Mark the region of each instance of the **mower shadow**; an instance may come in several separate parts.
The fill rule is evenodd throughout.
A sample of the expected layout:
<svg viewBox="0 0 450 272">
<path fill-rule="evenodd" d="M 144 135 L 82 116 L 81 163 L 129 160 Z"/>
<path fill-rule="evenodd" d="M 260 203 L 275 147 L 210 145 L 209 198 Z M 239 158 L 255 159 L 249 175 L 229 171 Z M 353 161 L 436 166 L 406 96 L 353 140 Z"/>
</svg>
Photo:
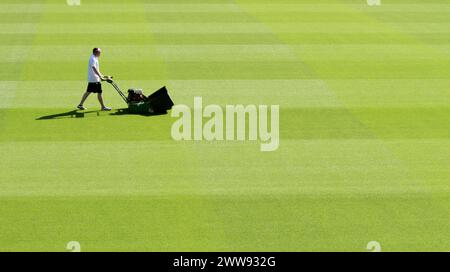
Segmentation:
<svg viewBox="0 0 450 272">
<path fill-rule="evenodd" d="M 164 115 L 168 113 L 150 113 L 142 114 L 130 113 L 128 109 L 129 108 L 123 108 L 121 109 L 117 109 L 117 111 L 110 114 L 111 115 L 117 116 L 126 115 L 132 115 L 149 116 L 153 116 Z"/>
<path fill-rule="evenodd" d="M 101 117 L 101 110 L 89 111 L 85 111 L 73 110 L 67 112 L 49 115 L 43 116 L 36 118 L 36 120 L 53 120 L 69 118 L 80 118 L 95 117 L 91 114 L 95 112 L 97 117 Z M 159 115 L 163 115 L 167 113 L 142 114 L 135 114 L 129 113 L 128 109 L 126 108 L 121 108 L 123 109 L 118 109 L 114 112 L 107 114 L 113 116 L 131 115 L 152 116 Z"/>
</svg>

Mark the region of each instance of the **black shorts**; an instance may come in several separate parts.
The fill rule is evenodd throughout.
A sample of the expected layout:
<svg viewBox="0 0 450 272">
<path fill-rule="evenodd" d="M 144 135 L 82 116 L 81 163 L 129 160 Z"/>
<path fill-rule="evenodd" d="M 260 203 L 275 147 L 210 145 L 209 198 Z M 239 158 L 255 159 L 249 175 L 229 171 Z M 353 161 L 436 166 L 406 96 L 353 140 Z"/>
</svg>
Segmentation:
<svg viewBox="0 0 450 272">
<path fill-rule="evenodd" d="M 94 93 L 102 93 L 102 87 L 100 82 L 90 82 L 88 83 L 87 92 Z"/>
</svg>

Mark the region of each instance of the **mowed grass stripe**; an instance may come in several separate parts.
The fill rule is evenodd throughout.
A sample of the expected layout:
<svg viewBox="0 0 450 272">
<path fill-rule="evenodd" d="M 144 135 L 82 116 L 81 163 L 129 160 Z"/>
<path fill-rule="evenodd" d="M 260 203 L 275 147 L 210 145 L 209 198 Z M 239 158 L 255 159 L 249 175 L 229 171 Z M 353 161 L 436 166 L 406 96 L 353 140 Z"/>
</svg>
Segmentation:
<svg viewBox="0 0 450 272">
<path fill-rule="evenodd" d="M 126 32 L 131 33 L 139 33 L 143 32 L 156 33 L 256 33 L 271 33 L 273 31 L 280 33 L 381 33 L 391 33 L 392 31 L 380 29 L 379 23 L 375 22 L 367 22 L 366 24 L 354 23 L 342 23 L 338 24 L 322 23 L 272 23 L 270 29 L 259 23 L 158 23 L 154 23 L 147 25 L 132 23 L 120 23 L 98 24 L 96 28 L 91 28 L 92 24 L 83 24 L 85 23 L 67 25 L 61 24 L 41 24 L 39 31 L 44 34 L 82 34 L 109 33 L 113 34 Z M 450 23 L 401 23 L 403 33 L 448 33 L 450 30 Z M 0 33 L 8 34 L 19 33 L 29 33 L 35 31 L 36 25 L 29 23 L 17 24 L 5 23 L 0 25 Z"/>
<path fill-rule="evenodd" d="M 280 130 L 281 141 L 289 139 L 303 140 L 332 139 L 448 139 L 449 135 L 448 124 L 449 107 L 441 106 L 417 107 L 385 107 L 381 110 L 376 107 L 334 107 L 291 108 L 281 107 Z M 176 120 L 169 115 L 152 117 L 124 115 L 114 111 L 110 113 L 100 112 L 98 104 L 90 103 L 90 111 L 76 113 L 75 107 L 43 109 L 0 109 L 1 114 L 7 114 L 8 120 L 4 124 L 0 141 L 4 142 L 15 141 L 19 142 L 42 141 L 66 142 L 71 141 L 140 141 L 171 140 L 171 125 Z M 127 134 L 119 131 L 129 131 L 131 128 L 134 133 Z M 125 104 L 120 108 L 127 108 Z"/>
<path fill-rule="evenodd" d="M 146 59 L 150 61 L 157 58 L 164 61 L 217 61 L 230 62 L 257 61 L 261 62 L 268 61 L 289 61 L 297 58 L 297 51 L 303 61 L 343 60 L 362 61 L 370 61 L 384 59 L 391 63 L 404 60 L 415 60 L 444 61 L 450 59 L 450 50 L 448 45 L 436 45 L 432 48 L 438 51 L 427 55 L 423 55 L 424 46 L 418 44 L 409 46 L 399 45 L 375 45 L 371 44 L 339 45 L 288 45 L 282 44 L 264 45 L 233 45 L 222 44 L 218 45 L 166 45 L 116 46 L 104 45 L 106 56 L 104 62 L 119 59 L 125 61 L 135 61 Z M 4 46 L 0 47 L 0 62 L 33 61 L 44 59 L 48 61 L 71 61 L 85 57 L 89 53 L 85 46 L 72 46 L 68 49 L 66 45 L 50 46 Z M 13 49 L 21 51 L 28 51 L 28 55 L 16 54 L 11 54 Z"/>
<path fill-rule="evenodd" d="M 158 13 L 154 12 L 149 13 L 144 11 L 141 15 L 146 16 L 149 23 L 164 23 L 168 22 L 175 23 L 249 23 L 256 22 L 255 18 L 247 16 L 244 12 L 237 13 L 213 12 L 187 12 L 183 13 L 173 12 Z M 365 20 L 364 14 L 358 11 L 339 12 L 330 13 L 320 12 L 259 12 L 257 16 L 262 18 L 266 21 L 292 23 L 307 23 L 318 22 L 339 23 L 360 22 Z M 102 11 L 94 14 L 85 12 L 63 13 L 56 13 L 46 17 L 44 23 L 72 24 L 77 23 L 110 23 L 112 20 L 115 23 L 129 23 L 129 17 L 136 16 L 135 12 L 126 13 L 122 12 L 114 13 Z M 375 14 L 385 22 L 414 23 L 424 22 L 425 23 L 447 23 L 449 20 L 450 12 L 435 12 L 431 13 L 411 12 L 402 12 L 400 17 L 397 13 L 386 13 L 380 12 Z M 14 13 L 5 13 L 0 18 L 0 23 L 27 23 L 34 22 L 40 13 L 32 14 L 27 14 L 27 16 L 18 16 Z"/>
<path fill-rule="evenodd" d="M 333 93 L 328 90 L 326 85 L 321 80 L 197 80 L 171 80 L 163 82 L 159 80 L 151 81 L 144 80 L 140 81 L 136 80 L 128 81 L 119 79 L 117 82 L 121 88 L 125 90 L 131 87 L 138 87 L 143 88 L 145 93 L 149 94 L 164 85 L 169 89 L 169 93 L 177 104 L 193 105 L 193 96 L 200 96 L 204 99 L 204 103 L 210 103 L 222 105 L 233 104 L 276 104 L 285 107 L 320 107 L 324 106 L 335 107 L 342 106 Z M 20 84 L 16 92 L 16 99 L 14 105 L 9 106 L 16 108 L 44 108 L 48 109 L 55 108 L 71 108 L 73 103 L 79 99 L 81 94 L 86 89 L 86 80 L 79 81 L 38 81 L 4 82 L 5 86 Z M 105 99 L 115 108 L 125 106 L 120 98 L 112 87 L 106 84 L 103 86 Z M 85 105 L 97 107 L 97 101 L 91 100 Z M 5 91 L 3 96 L 8 97 L 9 92 Z"/>
<path fill-rule="evenodd" d="M 251 35 L 244 33 L 226 33 L 216 34 L 212 33 L 206 34 L 193 34 L 177 33 L 173 34 L 159 33 L 154 34 L 145 32 L 139 33 L 117 32 L 114 35 L 99 33 L 92 37 L 88 35 L 80 34 L 73 34 L 68 35 L 63 33 L 57 34 L 40 34 L 37 38 L 39 44 L 43 46 L 46 45 L 51 46 L 72 44 L 73 46 L 80 45 L 85 46 L 92 43 L 93 39 L 103 44 L 110 45 L 118 45 L 123 46 L 128 45 L 135 46 L 148 44 L 148 39 L 154 39 L 158 45 L 165 45 L 170 44 L 175 45 L 190 44 L 192 45 L 203 44 L 279 44 L 279 42 L 272 33 L 252 33 Z M 28 39 L 29 34 L 0 34 L 0 40 L 3 45 L 29 45 Z M 308 34 L 304 39 L 312 38 L 314 35 Z M 436 35 L 436 39 L 442 37 L 442 35 Z M 322 36 L 324 41 L 328 38 Z"/>
<path fill-rule="evenodd" d="M 123 61 L 137 61 L 145 59 L 150 61 L 157 58 L 166 61 L 221 61 L 225 62 L 242 61 L 288 61 L 294 58 L 292 51 L 288 46 L 281 44 L 275 44 L 273 45 L 179 45 L 181 46 L 172 45 L 163 47 L 159 45 L 125 46 L 113 46 L 103 45 L 106 57 L 101 61 L 106 62 L 119 59 Z M 0 62 L 28 61 L 36 61 L 44 59 L 47 61 L 72 61 L 76 59 L 82 59 L 89 55 L 91 49 L 86 49 L 86 46 L 72 46 L 68 49 L 66 45 L 54 46 L 0 46 Z M 16 54 L 10 54 L 12 48 L 22 49 L 30 52 L 26 55 Z"/>
<path fill-rule="evenodd" d="M 164 62 L 165 69 L 153 64 L 153 60 L 148 59 L 145 66 L 142 61 L 111 61 L 102 63 L 102 70 L 106 73 L 112 73 L 118 78 L 125 80 L 146 80 L 189 79 L 193 80 L 204 79 L 308 79 L 312 78 L 311 74 L 307 67 L 297 61 L 275 62 L 244 61 L 240 62 L 210 62 L 206 61 L 196 62 Z M 86 78 L 86 61 L 56 61 L 52 62 L 46 61 L 28 61 L 24 70 L 26 80 L 80 80 Z M 5 80 L 17 80 L 17 73 L 13 70 L 15 67 L 14 63 L 0 63 L 0 77 Z M 241 71 L 235 68 L 240 67 Z"/>
<path fill-rule="evenodd" d="M 376 79 L 329 80 L 325 81 L 317 80 L 169 80 L 165 81 L 157 80 L 126 80 L 118 79 L 117 82 L 121 88 L 138 87 L 143 88 L 145 93 L 148 94 L 166 84 L 171 96 L 177 104 L 193 105 L 193 97 L 198 96 L 203 97 L 204 103 L 209 103 L 222 105 L 233 104 L 264 104 L 271 105 L 276 104 L 282 107 L 296 108 L 335 107 L 377 107 L 381 108 L 390 107 L 429 107 L 434 106 L 443 107 L 447 106 L 450 99 L 450 82 L 446 79 L 437 80 L 421 79 Z M 86 88 L 86 80 L 74 81 L 0 81 L 1 97 L 0 108 L 41 108 L 49 109 L 53 108 L 70 109 Z M 104 84 L 105 98 L 115 108 L 124 106 L 123 102 L 116 94 L 113 88 Z M 17 98 L 13 104 L 7 103 L 13 96 L 11 91 L 13 86 L 21 86 L 14 91 Z M 88 107 L 98 107 L 97 101 L 90 99 L 87 103 Z"/>
<path fill-rule="evenodd" d="M 0 108 L 8 108 L 12 107 L 12 102 L 14 98 L 17 85 L 20 84 L 20 81 L 0 81 Z M 33 94 L 35 93 L 34 91 Z"/>
<path fill-rule="evenodd" d="M 36 39 L 36 43 L 42 46 L 54 46 L 71 44 L 75 46 L 80 45 L 84 46 L 93 42 L 93 38 L 102 44 L 111 45 L 130 46 L 147 45 L 149 39 L 154 39 L 158 45 L 199 45 L 212 44 L 221 45 L 225 44 L 236 45 L 244 44 L 253 45 L 280 44 L 279 38 L 271 33 L 254 33 L 250 34 L 242 33 L 222 33 L 218 34 L 210 33 L 205 34 L 165 33 L 158 33 L 154 34 L 144 33 L 130 33 L 124 32 L 113 35 L 100 33 L 92 37 L 88 35 L 80 34 L 40 34 Z M 340 45 L 338 44 L 351 45 L 365 44 L 372 45 L 401 45 L 418 44 L 415 38 L 437 45 L 448 45 L 450 42 L 446 33 L 413 33 L 414 37 L 406 37 L 397 33 L 322 33 L 318 32 L 316 33 L 283 33 L 283 40 L 289 44 Z M 0 41 L 2 45 L 30 45 L 30 34 L 16 33 L 5 34 L 0 33 Z"/>
<path fill-rule="evenodd" d="M 241 13 L 242 9 L 234 3 L 212 3 L 209 1 L 185 4 L 185 2 L 181 3 L 148 3 L 136 4 L 132 2 L 123 5 L 108 1 L 108 11 L 104 11 L 104 3 L 97 4 L 90 1 L 79 6 L 69 6 L 64 3 L 54 4 L 45 3 L 45 9 L 46 13 L 65 13 L 69 14 L 78 13 L 90 13 L 94 14 L 110 12 L 111 13 L 174 13 L 190 13 L 195 12 L 212 13 Z M 392 3 L 392 1 L 375 8 L 368 6 L 364 1 L 352 4 L 332 3 L 325 4 L 321 3 L 300 3 L 293 1 L 290 3 L 285 3 L 261 2 L 257 4 L 246 3 L 242 5 L 255 11 L 264 13 L 268 11 L 275 12 L 323 12 L 332 14 L 335 13 L 348 12 L 348 8 L 357 11 L 371 12 L 376 13 L 380 12 L 403 13 L 407 13 L 418 12 L 423 13 L 450 12 L 450 7 L 441 0 L 435 3 L 421 3 L 408 1 L 403 4 Z M 41 11 L 42 7 L 34 2 L 25 4 L 16 2 L 12 3 L 1 2 L 0 7 L 0 13 L 18 13 L 22 14 L 27 13 L 36 13 Z"/>
<path fill-rule="evenodd" d="M 384 149 L 378 140 L 339 140 L 332 139 L 311 141 L 285 140 L 279 151 L 262 156 L 257 152 L 258 142 L 174 143 L 170 141 L 126 141 L 20 142 L 0 143 L 1 150 L 15 155 L 3 161 L 0 167 L 6 175 L 1 184 L 3 189 L 0 193 L 3 197 L 26 196 L 104 196 L 133 195 L 137 196 L 178 195 L 228 195 L 255 196 L 276 193 L 282 195 L 298 195 L 317 197 L 328 195 L 349 196 L 401 195 L 407 193 L 415 195 L 435 193 L 444 196 L 450 189 L 450 185 L 440 183 L 439 177 L 449 173 L 444 167 L 449 160 L 443 157 L 450 147 L 447 141 L 434 139 L 422 141 L 414 140 L 404 141 L 386 141 Z M 392 155 L 391 147 L 405 155 L 410 147 L 417 144 L 417 150 L 430 149 L 436 152 L 436 157 L 430 157 L 427 162 L 420 158 L 404 162 Z M 153 165 L 152 169 L 163 169 L 169 160 L 171 165 L 186 165 L 184 172 L 172 171 L 163 173 L 158 171 L 147 171 L 148 165 Z M 410 167 L 418 167 L 416 173 L 422 175 L 436 169 L 436 179 L 426 181 L 411 175 Z M 204 154 L 206 152 L 214 152 L 219 156 L 198 158 L 202 167 L 188 157 Z M 219 175 L 213 180 L 203 178 L 213 173 L 225 171 L 233 171 L 236 176 Z M 134 161 L 137 169 L 132 172 L 123 171 L 123 163 L 127 161 Z M 104 157 L 93 165 L 89 158 L 95 153 L 100 154 Z M 27 167 L 28 171 L 4 171 L 12 167 Z M 147 156 L 150 151 L 157 152 L 161 156 Z M 293 160 L 282 160 L 288 153 Z M 148 157 L 147 160 L 132 160 L 136 158 Z M 34 160 L 45 155 L 46 160 Z M 75 161 L 79 167 L 72 167 Z M 223 157 L 231 158 L 224 162 Z M 143 148 L 134 149 L 135 145 Z M 86 169 L 80 173 L 79 168 Z M 40 169 L 48 169 L 45 173 Z M 241 180 L 247 181 L 244 185 Z M 79 122 L 75 119 L 70 121 Z"/>
<path fill-rule="evenodd" d="M 445 79 L 449 77 L 448 64 L 447 60 L 423 60 L 405 59 L 390 63 L 381 60 L 351 61 L 344 62 L 337 60 L 309 61 L 307 65 L 296 60 L 279 62 L 271 61 L 264 62 L 258 61 L 212 62 L 202 61 L 164 62 L 165 69 L 152 65 L 152 60 L 146 60 L 148 64 L 144 65 L 138 61 L 109 61 L 102 64 L 103 71 L 113 73 L 122 80 L 190 80 L 213 79 L 283 79 Z M 56 81 L 79 80 L 85 78 L 86 61 L 44 61 L 29 61 L 24 68 L 24 80 L 52 80 Z M 2 62 L 0 66 L 0 76 L 3 80 L 10 81 L 18 80 L 17 72 L 19 68 L 13 63 Z M 320 74 L 313 73 L 320 70 Z"/>
<path fill-rule="evenodd" d="M 54 197 L 2 198 L 0 210 L 4 224 L 0 225 L 2 251 L 65 251 L 65 245 L 75 237 L 82 242 L 83 251 L 271 251 L 364 251 L 366 243 L 374 237 L 386 242 L 382 249 L 386 251 L 445 251 L 449 248 L 445 242 L 449 234 L 446 220 L 448 212 L 443 208 L 436 205 L 436 201 L 449 202 L 448 196 L 435 196 L 430 200 L 430 194 L 415 195 L 405 198 L 398 195 L 388 195 L 331 197 L 327 195 L 319 197 L 275 195 L 263 196 L 174 196 L 166 197 L 130 196 Z M 360 219 L 357 225 L 352 218 Z M 409 212 L 397 212 L 404 209 Z M 17 222 L 22 222 L 11 228 Z"/>
</svg>

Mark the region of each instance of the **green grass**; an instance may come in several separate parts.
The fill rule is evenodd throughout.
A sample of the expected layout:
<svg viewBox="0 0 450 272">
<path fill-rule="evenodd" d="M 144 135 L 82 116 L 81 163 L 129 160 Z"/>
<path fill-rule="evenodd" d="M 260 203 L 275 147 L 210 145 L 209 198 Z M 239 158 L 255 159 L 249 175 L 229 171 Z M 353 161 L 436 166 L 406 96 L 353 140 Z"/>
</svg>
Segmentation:
<svg viewBox="0 0 450 272">
<path fill-rule="evenodd" d="M 380 241 L 383 251 L 449 251 L 450 223 L 450 81 L 450 1 L 384 0 L 380 7 L 369 7 L 364 0 L 281 0 L 200 0 L 190 3 L 180 0 L 125 1 L 109 0 L 107 9 L 101 0 L 83 0 L 80 7 L 68 7 L 63 0 L 2 0 L 0 4 L 0 245 L 0 251 L 64 251 L 68 241 L 79 241 L 84 251 L 364 251 L 368 241 Z M 76 115 L 73 111 L 86 87 L 87 63 L 92 47 L 103 47 L 101 68 L 104 73 L 115 75 L 121 88 L 142 87 L 148 93 L 166 84 L 175 103 L 193 105 L 193 96 L 203 96 L 203 104 L 280 104 L 280 148 L 275 152 L 261 153 L 257 142 L 174 142 L 169 130 L 175 120 L 168 115 L 149 117 L 100 112 L 94 96 L 87 101 L 88 112 Z M 104 85 L 105 101 L 117 110 L 125 106 L 110 86 Z"/>
</svg>

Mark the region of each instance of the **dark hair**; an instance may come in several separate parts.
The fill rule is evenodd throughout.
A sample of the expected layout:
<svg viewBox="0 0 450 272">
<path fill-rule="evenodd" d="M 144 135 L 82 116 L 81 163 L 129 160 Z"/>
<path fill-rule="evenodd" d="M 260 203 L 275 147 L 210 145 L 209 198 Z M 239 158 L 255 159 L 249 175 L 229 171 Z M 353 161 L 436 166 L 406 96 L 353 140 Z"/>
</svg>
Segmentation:
<svg viewBox="0 0 450 272">
<path fill-rule="evenodd" d="M 94 48 L 93 50 L 93 54 L 94 54 L 99 51 L 99 48 Z"/>
</svg>

